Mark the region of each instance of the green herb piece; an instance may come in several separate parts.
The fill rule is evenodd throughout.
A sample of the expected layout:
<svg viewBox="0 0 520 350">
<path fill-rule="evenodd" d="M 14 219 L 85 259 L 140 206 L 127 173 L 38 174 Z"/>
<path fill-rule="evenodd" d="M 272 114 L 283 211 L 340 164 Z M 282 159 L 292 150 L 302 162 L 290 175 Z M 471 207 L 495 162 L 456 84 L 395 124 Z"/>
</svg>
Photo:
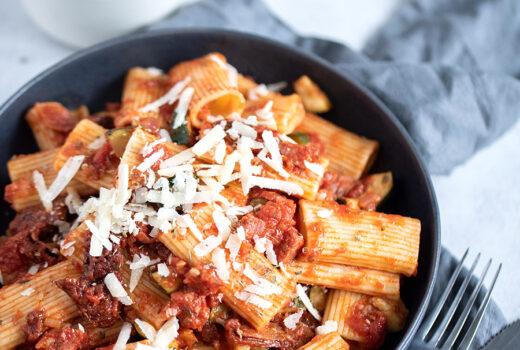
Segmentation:
<svg viewBox="0 0 520 350">
<path fill-rule="evenodd" d="M 292 133 L 287 136 L 289 137 L 295 141 L 297 143 L 301 145 L 306 145 L 310 143 L 310 139 L 307 133 Z"/>
</svg>

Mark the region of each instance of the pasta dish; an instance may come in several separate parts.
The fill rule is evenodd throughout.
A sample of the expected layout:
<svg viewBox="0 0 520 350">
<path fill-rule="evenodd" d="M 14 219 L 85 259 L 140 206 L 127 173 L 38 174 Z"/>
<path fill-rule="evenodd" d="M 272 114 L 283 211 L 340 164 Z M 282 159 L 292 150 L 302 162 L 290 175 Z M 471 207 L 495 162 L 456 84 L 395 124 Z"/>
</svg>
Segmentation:
<svg viewBox="0 0 520 350">
<path fill-rule="evenodd" d="M 92 114 L 85 105 L 72 110 L 55 101 L 36 102 L 25 116 L 40 149 L 37 153 L 14 156 L 7 165 L 11 182 L 5 189 L 5 199 L 17 213 L 0 242 L 0 349 L 78 350 L 89 349 L 119 350 L 212 349 L 260 350 L 265 349 L 379 349 L 387 334 L 404 328 L 408 312 L 400 296 L 401 278 L 416 275 L 421 225 L 417 219 L 376 211 L 393 186 L 392 172 L 368 173 L 378 150 L 379 142 L 351 133 L 318 116 L 333 108 L 328 96 L 305 74 L 294 82 L 291 94 L 285 82 L 263 85 L 238 72 L 221 53 L 211 53 L 203 57 L 178 63 L 166 73 L 156 68 L 134 67 L 127 72 L 120 102 L 107 102 L 103 111 Z"/>
</svg>

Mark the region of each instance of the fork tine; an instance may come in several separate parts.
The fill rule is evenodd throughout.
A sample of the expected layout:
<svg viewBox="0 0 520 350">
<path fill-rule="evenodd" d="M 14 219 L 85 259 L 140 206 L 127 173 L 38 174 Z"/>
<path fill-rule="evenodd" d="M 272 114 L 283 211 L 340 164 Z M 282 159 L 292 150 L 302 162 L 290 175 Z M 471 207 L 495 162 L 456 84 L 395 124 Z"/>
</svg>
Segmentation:
<svg viewBox="0 0 520 350">
<path fill-rule="evenodd" d="M 417 333 L 417 334 L 423 342 L 429 333 L 447 299 L 450 293 L 463 266 L 463 264 L 469 252 L 469 247 L 465 252 L 460 262 L 453 273 L 442 295 L 430 314 L 422 324 Z"/>
<path fill-rule="evenodd" d="M 481 322 L 490 300 L 490 296 L 502 268 L 502 264 L 500 264 L 495 275 L 491 284 L 487 292 L 475 318 L 471 324 L 469 328 L 459 346 L 459 349 L 465 350 L 469 349 L 470 346 L 476 334 L 476 332 Z"/>
<path fill-rule="evenodd" d="M 481 276 L 476 287 L 473 291 L 463 311 L 449 335 L 443 345 L 444 348 L 451 348 L 454 344 L 463 327 L 474 304 L 477 298 L 482 286 L 492 261 L 490 258 L 487 264 L 481 274 Z"/>
<path fill-rule="evenodd" d="M 443 317 L 441 322 L 437 328 L 435 332 L 431 338 L 427 343 L 434 343 L 436 347 L 439 345 L 440 341 L 453 317 L 458 306 L 462 298 L 466 291 L 468 285 L 470 281 L 473 276 L 473 273 L 480 259 L 481 254 L 479 253 L 476 257 L 462 284 L 459 288 L 448 310 Z"/>
</svg>

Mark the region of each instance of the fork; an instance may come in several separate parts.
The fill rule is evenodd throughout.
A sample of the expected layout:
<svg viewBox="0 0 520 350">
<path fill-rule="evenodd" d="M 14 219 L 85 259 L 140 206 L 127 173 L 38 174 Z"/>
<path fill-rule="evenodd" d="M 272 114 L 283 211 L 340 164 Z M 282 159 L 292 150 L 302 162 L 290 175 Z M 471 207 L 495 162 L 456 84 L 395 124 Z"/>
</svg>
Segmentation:
<svg viewBox="0 0 520 350">
<path fill-rule="evenodd" d="M 467 275 L 457 291 L 451 304 L 445 314 L 441 317 L 440 313 L 445 306 L 447 300 L 452 291 L 455 292 L 454 287 L 469 251 L 469 247 L 464 254 L 460 262 L 456 268 L 439 300 L 428 317 L 424 320 L 419 329 L 416 338 L 416 343 L 428 349 L 441 349 L 446 350 L 454 348 L 455 343 L 458 338 L 462 337 L 457 349 L 465 350 L 469 348 L 475 337 L 478 328 L 489 303 L 491 293 L 501 270 L 502 264 L 499 265 L 495 274 L 474 319 L 464 332 L 462 332 L 471 310 L 476 301 L 487 273 L 492 262 L 492 259 L 489 260 L 483 270 L 475 288 L 471 293 L 467 303 L 459 315 L 458 319 L 454 317 L 462 298 L 467 291 L 471 278 L 480 258 L 480 252 L 476 257 Z"/>
</svg>

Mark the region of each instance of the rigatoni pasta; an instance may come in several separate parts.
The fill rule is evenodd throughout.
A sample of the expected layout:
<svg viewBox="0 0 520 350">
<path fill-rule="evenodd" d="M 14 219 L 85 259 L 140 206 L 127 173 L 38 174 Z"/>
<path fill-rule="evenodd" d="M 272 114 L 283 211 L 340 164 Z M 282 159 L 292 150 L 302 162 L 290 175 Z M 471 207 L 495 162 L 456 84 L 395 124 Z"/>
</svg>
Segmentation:
<svg viewBox="0 0 520 350">
<path fill-rule="evenodd" d="M 74 110 L 69 110 L 59 103 L 55 102 L 44 102 L 42 103 L 36 103 L 27 113 L 25 117 L 32 131 L 40 150 L 49 150 L 61 146 L 64 142 L 67 135 L 79 120 L 88 117 L 88 110 L 85 106 L 81 106 Z"/>
<path fill-rule="evenodd" d="M 295 83 L 295 93 L 279 93 L 286 83 L 260 84 L 238 72 L 221 53 L 213 53 L 174 65 L 166 75 L 158 68 L 133 67 L 127 74 L 121 100 L 90 116 L 85 106 L 71 112 L 57 102 L 36 103 L 27 116 L 42 151 L 9 160 L 8 169 L 12 183 L 6 187 L 6 199 L 18 213 L 0 243 L 0 317 L 0 347 L 9 349 L 23 343 L 29 348 L 56 349 L 65 338 L 71 350 L 102 348 L 204 349 L 229 347 L 235 349 L 348 349 L 360 345 L 375 348 L 382 344 L 385 332 L 399 332 L 404 326 L 408 312 L 400 296 L 401 278 L 416 274 L 421 227 L 419 220 L 376 212 L 377 206 L 393 188 L 392 173 L 367 174 L 377 151 L 378 143 L 342 129 L 308 112 L 326 112 L 332 105 L 321 89 L 305 75 Z"/>
<path fill-rule="evenodd" d="M 40 198 L 33 181 L 33 173 L 36 171 L 41 173 L 47 188 L 53 183 L 58 173 L 54 167 L 54 160 L 59 152 L 59 148 L 43 151 L 27 155 L 20 155 L 15 157 L 8 161 L 7 166 L 10 178 L 12 183 L 5 188 L 5 200 L 11 204 L 14 210 L 19 211 L 23 209 L 40 203 Z M 76 192 L 81 196 L 87 196 L 96 194 L 98 192 L 93 188 L 76 180 L 73 180 L 66 186 Z"/>
<path fill-rule="evenodd" d="M 165 122 L 162 117 L 158 108 L 150 109 L 144 107 L 162 97 L 167 92 L 168 86 L 168 79 L 166 75 L 154 68 L 145 68 L 137 67 L 129 70 L 126 77 L 123 89 L 121 108 L 115 121 L 115 126 L 119 128 L 130 125 L 135 126 L 143 126 L 143 128 L 153 131 L 157 131 Z"/>
<path fill-rule="evenodd" d="M 26 315 L 38 307 L 42 307 L 48 316 L 57 318 L 63 321 L 67 321 L 72 319 L 78 315 L 78 310 L 75 303 L 70 299 L 68 295 L 59 288 L 54 285 L 53 281 L 62 278 L 79 276 L 79 273 L 71 262 L 63 262 L 48 268 L 18 283 L 3 287 L 0 291 L 0 318 L 2 322 L 0 325 L 0 347 L 7 350 L 25 342 L 23 329 L 26 322 Z"/>
<path fill-rule="evenodd" d="M 329 288 L 337 289 L 390 298 L 398 298 L 400 294 L 400 282 L 401 276 L 398 274 L 354 266 L 336 264 L 313 261 L 297 260 L 289 267 L 299 283 L 323 286 Z"/>
<path fill-rule="evenodd" d="M 301 200 L 300 205 L 300 213 L 302 220 L 302 232 L 306 239 L 306 247 L 313 258 L 320 261 L 361 266 L 410 276 L 415 274 L 417 269 L 421 223 L 416 219 L 380 213 L 351 209 L 339 205 L 333 202 L 325 202 Z"/>
<path fill-rule="evenodd" d="M 188 85 L 194 89 L 190 104 L 189 119 L 193 126 L 200 127 L 202 123 L 208 115 L 217 116 L 226 116 L 232 113 L 240 113 L 244 108 L 244 98 L 237 89 L 238 81 L 238 76 L 234 75 L 233 68 L 229 66 L 224 56 L 218 53 L 212 53 L 201 58 L 190 61 L 179 63 L 170 70 L 168 74 L 172 83 L 176 83 L 185 79 L 189 80 Z"/>
<path fill-rule="evenodd" d="M 328 170 L 340 173 L 345 173 L 357 179 L 367 172 L 375 159 L 379 145 L 377 141 L 368 139 L 347 131 L 320 117 L 313 114 L 308 113 L 296 131 L 303 132 L 310 132 L 317 133 L 325 144 L 325 155 L 330 161 Z"/>
<path fill-rule="evenodd" d="M 391 300 L 345 291 L 333 290 L 328 297 L 324 315 L 323 322 L 334 322 L 337 326 L 337 331 L 344 338 L 354 342 L 359 343 L 365 347 L 370 348 L 381 346 L 385 336 L 386 332 L 398 332 L 403 328 L 408 312 L 400 300 Z"/>
<path fill-rule="evenodd" d="M 324 335 L 318 335 L 313 338 L 310 342 L 303 346 L 297 350 L 315 350 L 324 349 L 345 350 L 349 350 L 350 348 L 348 343 L 344 341 L 340 335 L 336 332 L 332 332 Z"/>
</svg>

